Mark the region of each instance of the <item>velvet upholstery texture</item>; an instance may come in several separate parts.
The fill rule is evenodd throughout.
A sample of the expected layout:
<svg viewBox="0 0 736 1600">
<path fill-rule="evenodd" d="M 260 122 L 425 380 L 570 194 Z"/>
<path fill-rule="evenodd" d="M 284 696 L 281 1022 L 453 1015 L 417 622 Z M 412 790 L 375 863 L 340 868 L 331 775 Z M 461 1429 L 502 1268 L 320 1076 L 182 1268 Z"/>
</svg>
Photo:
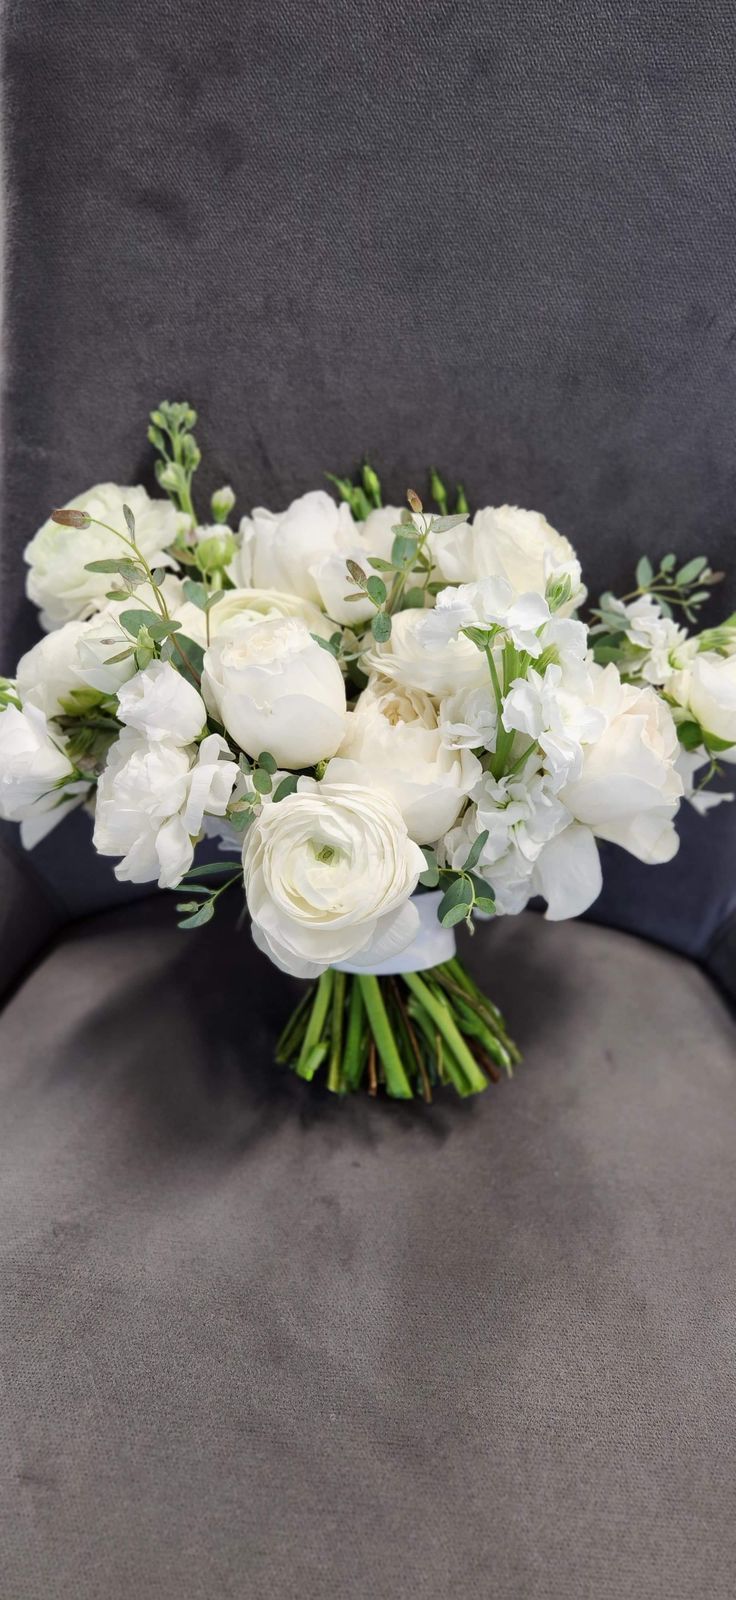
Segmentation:
<svg viewBox="0 0 736 1600">
<path fill-rule="evenodd" d="M 295 986 L 221 923 L 202 942 L 177 933 L 159 899 L 83 921 L 51 951 L 0 1017 L 0 1367 L 7 1387 L 0 1410 L 1 1591 L 13 1600 L 214 1600 L 251 1595 L 288 1600 L 488 1600 L 731 1600 L 736 1549 L 736 1439 L 733 1025 L 714 989 L 694 965 L 618 932 L 572 924 L 554 929 L 532 914 L 481 930 L 468 954 L 476 974 L 487 972 L 528 1052 L 517 1078 L 464 1105 L 449 1096 L 431 1108 L 337 1101 L 270 1066 L 274 1037 Z"/>
</svg>

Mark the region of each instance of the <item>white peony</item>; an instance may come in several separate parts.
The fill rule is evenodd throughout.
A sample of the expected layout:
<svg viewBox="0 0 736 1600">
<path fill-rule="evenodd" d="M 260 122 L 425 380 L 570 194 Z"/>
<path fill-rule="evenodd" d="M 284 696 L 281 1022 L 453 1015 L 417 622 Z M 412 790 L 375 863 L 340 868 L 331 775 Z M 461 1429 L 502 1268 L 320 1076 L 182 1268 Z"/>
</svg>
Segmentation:
<svg viewBox="0 0 736 1600">
<path fill-rule="evenodd" d="M 195 841 L 202 828 L 204 814 L 224 815 L 238 771 L 224 740 L 215 733 L 204 739 L 196 752 L 158 739 L 154 744 L 133 728 L 126 728 L 111 749 L 97 786 L 94 844 L 100 854 L 123 857 L 114 870 L 120 881 L 143 882 L 156 880 L 161 888 L 173 888 L 192 865 Z"/>
<path fill-rule="evenodd" d="M 560 789 L 560 798 L 577 820 L 588 825 L 600 837 L 618 844 L 648 864 L 668 861 L 679 848 L 673 821 L 683 794 L 683 783 L 675 767 L 680 748 L 671 712 L 653 688 L 623 684 L 614 664 L 604 668 L 591 666 L 592 706 L 604 714 L 605 728 L 597 741 L 585 747 L 580 774 Z"/>
<path fill-rule="evenodd" d="M 381 679 L 374 679 L 358 700 L 355 710 L 348 715 L 345 735 L 336 757 L 330 762 L 325 777 L 329 781 L 379 787 L 391 796 L 402 815 L 411 838 L 420 844 L 433 844 L 453 825 L 467 796 L 481 774 L 480 763 L 468 749 L 452 750 L 443 740 L 432 701 L 420 692 L 405 690 Z"/>
<path fill-rule="evenodd" d="M 573 595 L 561 612 L 568 614 L 582 603 L 587 591 L 582 584 L 580 564 L 569 540 L 557 532 L 540 513 L 506 505 L 477 511 L 471 521 L 435 537 L 432 542 L 435 562 L 442 577 L 453 583 L 471 583 L 483 578 L 494 577 L 505 579 L 517 595 L 533 592 L 544 595 L 550 580 L 569 575 Z"/>
<path fill-rule="evenodd" d="M 229 629 L 214 640 L 204 657 L 203 692 L 207 703 L 241 749 L 253 756 L 269 750 L 280 767 L 295 769 L 309 767 L 335 754 L 345 733 L 346 699 L 343 676 L 335 658 L 312 638 L 305 622 L 298 618 L 273 618 Z"/>
<path fill-rule="evenodd" d="M 104 607 L 106 593 L 114 584 L 114 574 L 85 571 L 86 563 L 133 554 L 114 534 L 94 525 L 81 529 L 61 526 L 48 519 L 25 549 L 25 559 L 29 566 L 26 585 L 29 598 L 42 609 L 41 623 L 47 630 Z M 86 512 L 127 536 L 123 505 L 127 503 L 136 518 L 136 542 L 151 567 L 169 563 L 167 549 L 175 541 L 180 517 L 168 499 L 150 499 L 143 487 L 124 487 L 107 483 L 98 485 L 69 501 L 69 506 Z"/>
<path fill-rule="evenodd" d="M 222 591 L 221 597 L 209 611 L 209 641 L 248 622 L 256 623 L 271 617 L 298 617 L 305 622 L 310 632 L 326 638 L 334 631 L 323 614 L 312 602 L 290 593 L 250 588 L 240 588 Z M 208 644 L 206 613 L 190 601 L 185 601 L 174 609 L 175 619 L 180 621 L 185 635 L 204 647 Z"/>
<path fill-rule="evenodd" d="M 167 741 L 170 745 L 183 746 L 193 743 L 202 733 L 206 724 L 206 710 L 202 698 L 196 690 L 169 662 L 154 660 L 121 687 L 118 696 L 118 717 L 123 724 L 145 735 L 150 739 Z"/>
<path fill-rule="evenodd" d="M 74 769 L 61 748 L 61 736 L 54 737 L 42 710 L 30 704 L 21 711 L 9 704 L 0 714 L 0 815 L 4 820 L 22 823 L 22 840 L 25 848 L 33 848 L 79 801 L 90 785 L 75 781 Z"/>
<path fill-rule="evenodd" d="M 736 745 L 736 655 L 724 656 L 708 651 L 695 655 L 689 665 L 675 675 L 667 685 L 667 692 L 690 713 L 706 733 L 731 745 Z M 727 750 L 718 754 L 727 761 L 736 760 L 736 751 Z"/>
<path fill-rule="evenodd" d="M 297 977 L 312 978 L 336 962 L 349 961 L 367 968 L 410 945 L 420 921 L 410 899 L 425 864 L 421 849 L 411 840 L 397 806 L 383 792 L 354 785 L 300 779 L 298 791 L 276 804 L 263 808 L 246 836 L 243 858 L 246 893 L 256 943 L 281 968 Z"/>
<path fill-rule="evenodd" d="M 361 664 L 367 673 L 378 673 L 407 688 L 421 690 L 439 699 L 461 689 L 476 686 L 488 680 L 488 669 L 484 657 L 468 639 L 461 637 L 439 642 L 432 625 L 435 612 L 409 609 L 398 613 L 393 617 L 391 636 L 385 644 L 372 646 L 363 655 Z"/>
</svg>

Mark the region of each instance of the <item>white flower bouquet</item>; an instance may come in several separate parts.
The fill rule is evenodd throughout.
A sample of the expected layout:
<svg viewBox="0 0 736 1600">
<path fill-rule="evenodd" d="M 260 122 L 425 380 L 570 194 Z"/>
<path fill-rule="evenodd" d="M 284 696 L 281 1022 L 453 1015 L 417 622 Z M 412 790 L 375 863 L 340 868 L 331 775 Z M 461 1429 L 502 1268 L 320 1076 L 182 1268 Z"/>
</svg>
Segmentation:
<svg viewBox="0 0 736 1600">
<path fill-rule="evenodd" d="M 177 890 L 181 928 L 201 928 L 226 893 L 245 893 L 254 940 L 277 966 L 311 985 L 276 1045 L 277 1060 L 341 1093 L 363 1088 L 403 1099 L 449 1083 L 463 1096 L 483 1089 L 520 1059 L 500 1015 L 456 957 L 454 928 L 477 918 L 517 913 L 539 896 L 550 919 L 574 918 L 594 901 L 602 885 L 598 839 L 612 841 L 648 864 L 668 861 L 678 848 L 675 818 L 684 797 L 701 809 L 727 797 L 706 787 L 736 755 L 736 616 L 701 632 L 689 631 L 718 578 L 705 559 L 640 561 L 632 594 L 604 597 L 581 621 L 586 595 L 573 546 L 539 514 L 506 506 L 470 512 L 461 489 L 450 511 L 445 485 L 431 472 L 432 512 L 410 490 L 406 509 L 383 505 L 379 479 L 367 465 L 356 482 L 332 478 L 339 499 L 315 490 L 278 515 L 258 508 L 231 530 L 234 493 L 227 486 L 212 495 L 210 525 L 198 522 L 191 491 L 200 456 L 189 405 L 164 403 L 152 414 L 149 435 L 165 500 L 142 490 L 101 484 L 52 515 L 27 546 L 28 595 L 40 608 L 44 635 L 0 686 L 0 816 L 19 823 L 30 848 L 75 805 L 91 811 L 96 850 L 117 859 L 117 878 Z M 215 839 L 207 860 L 196 860 L 199 843 Z"/>
</svg>

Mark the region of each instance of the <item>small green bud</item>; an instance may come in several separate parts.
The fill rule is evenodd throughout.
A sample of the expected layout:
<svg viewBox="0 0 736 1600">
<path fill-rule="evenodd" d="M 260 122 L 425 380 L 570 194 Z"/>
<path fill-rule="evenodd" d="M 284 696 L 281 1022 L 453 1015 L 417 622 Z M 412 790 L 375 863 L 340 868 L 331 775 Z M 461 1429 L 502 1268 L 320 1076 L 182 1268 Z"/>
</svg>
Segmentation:
<svg viewBox="0 0 736 1600">
<path fill-rule="evenodd" d="M 469 512 L 469 506 L 464 489 L 463 484 L 458 484 L 456 488 L 456 498 L 455 509 L 456 513 L 467 515 Z"/>
<path fill-rule="evenodd" d="M 380 481 L 375 471 L 368 462 L 365 462 L 362 470 L 362 477 L 363 487 L 366 494 L 373 503 L 375 508 L 380 508 L 382 504 L 382 494 Z"/>
<path fill-rule="evenodd" d="M 552 613 L 557 611 L 572 599 L 572 583 L 569 574 L 565 573 L 559 576 L 549 578 L 546 589 L 546 599 Z"/>
<path fill-rule="evenodd" d="M 210 534 L 197 543 L 195 552 L 197 565 L 202 573 L 213 573 L 224 570 L 233 560 L 236 549 L 236 541 L 230 529 L 223 529 Z"/>
<path fill-rule="evenodd" d="M 235 493 L 230 485 L 225 485 L 213 492 L 211 499 L 211 508 L 215 523 L 225 523 L 235 503 Z"/>
<path fill-rule="evenodd" d="M 441 515 L 446 515 L 448 510 L 447 490 L 436 468 L 432 467 L 430 470 L 430 491 L 433 499 L 438 508 Z"/>
</svg>

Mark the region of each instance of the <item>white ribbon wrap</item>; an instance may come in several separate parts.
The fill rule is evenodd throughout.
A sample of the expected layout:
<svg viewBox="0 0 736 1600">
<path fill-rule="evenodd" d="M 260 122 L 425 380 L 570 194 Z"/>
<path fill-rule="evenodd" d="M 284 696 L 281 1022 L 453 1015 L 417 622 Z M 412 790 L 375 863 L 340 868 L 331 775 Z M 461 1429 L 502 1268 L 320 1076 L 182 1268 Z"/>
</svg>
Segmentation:
<svg viewBox="0 0 736 1600">
<path fill-rule="evenodd" d="M 419 927 L 413 941 L 384 961 L 371 965 L 356 965 L 350 962 L 334 963 L 335 970 L 351 974 L 359 973 L 380 976 L 422 971 L 451 960 L 456 954 L 456 942 L 454 930 L 442 927 L 437 918 L 437 910 L 443 894 L 440 890 L 414 896 L 412 902 L 419 916 Z"/>
</svg>

